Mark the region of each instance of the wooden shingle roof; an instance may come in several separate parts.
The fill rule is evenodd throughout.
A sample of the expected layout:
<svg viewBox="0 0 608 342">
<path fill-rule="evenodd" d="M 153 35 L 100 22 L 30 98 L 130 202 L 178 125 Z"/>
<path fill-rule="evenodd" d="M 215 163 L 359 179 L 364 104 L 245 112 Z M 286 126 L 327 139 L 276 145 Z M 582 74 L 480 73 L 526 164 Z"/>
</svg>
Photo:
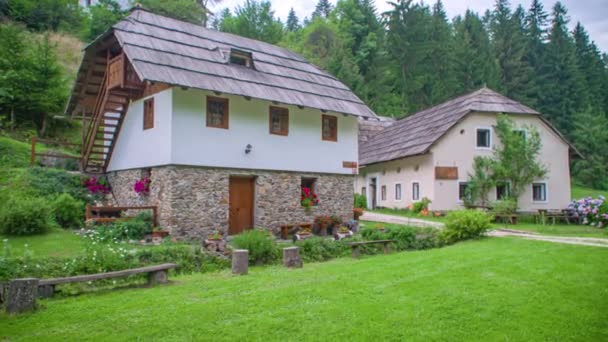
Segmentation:
<svg viewBox="0 0 608 342">
<path fill-rule="evenodd" d="M 540 116 L 538 112 L 520 103 L 487 88 L 483 88 L 474 92 L 461 96 L 411 115 L 394 123 L 368 139 L 360 143 L 359 150 L 359 159 L 360 165 L 367 165 L 427 153 L 433 144 L 445 134 L 453 126 L 471 112 L 487 112 L 536 115 Z M 543 119 L 560 136 L 559 132 Z"/>
<path fill-rule="evenodd" d="M 138 74 L 140 80 L 213 91 L 301 106 L 363 117 L 375 118 L 375 114 L 346 86 L 334 77 L 313 65 L 297 54 L 283 48 L 259 41 L 213 30 L 189 23 L 162 16 L 137 8 L 128 16 L 116 24 L 105 34 L 101 36 L 90 46 L 113 35 Z M 250 68 L 229 63 L 231 49 L 251 53 L 254 67 Z M 71 113 L 74 109 L 78 100 L 74 95 L 81 93 L 77 84 L 66 112 Z"/>
</svg>

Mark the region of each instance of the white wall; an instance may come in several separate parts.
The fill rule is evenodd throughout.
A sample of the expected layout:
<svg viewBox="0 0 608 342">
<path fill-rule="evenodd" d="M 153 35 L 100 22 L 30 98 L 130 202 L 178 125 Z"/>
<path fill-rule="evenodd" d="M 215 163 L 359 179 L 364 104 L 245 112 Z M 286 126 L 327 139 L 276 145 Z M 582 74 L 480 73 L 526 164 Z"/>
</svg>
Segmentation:
<svg viewBox="0 0 608 342">
<path fill-rule="evenodd" d="M 377 189 L 376 194 L 376 202 L 377 206 L 391 208 L 406 208 L 415 201 L 412 198 L 412 182 L 418 182 L 420 187 L 419 200 L 424 197 L 433 198 L 433 180 L 434 174 L 427 171 L 433 168 L 432 155 L 424 155 L 367 166 L 360 169 L 359 175 L 356 179 L 355 184 L 355 193 L 361 193 L 362 187 L 366 187 L 366 195 L 368 199 L 368 207 L 371 207 L 371 193 L 369 184 L 372 178 L 376 178 Z M 396 200 L 395 193 L 395 184 L 401 184 L 401 191 L 402 195 L 401 200 Z M 386 199 L 382 200 L 381 193 L 381 189 L 384 184 L 387 190 Z"/>
<path fill-rule="evenodd" d="M 538 209 L 561 209 L 566 207 L 570 200 L 569 147 L 556 133 L 539 118 L 533 115 L 510 115 L 518 128 L 533 127 L 539 132 L 542 143 L 542 147 L 539 159 L 549 170 L 546 176 L 538 181 L 547 182 L 548 202 L 532 202 L 532 186 L 529 185 L 519 199 L 520 210 L 527 211 L 534 211 Z M 475 148 L 476 128 L 490 127 L 492 131 L 492 145 L 494 146 L 499 143 L 495 130 L 497 115 L 493 113 L 474 113 L 469 115 L 461 122 L 456 125 L 432 147 L 431 151 L 433 158 L 434 166 L 457 166 L 460 180 L 465 181 L 469 178 L 467 174 L 471 173 L 474 156 L 492 156 L 492 151 Z M 458 180 L 435 180 L 433 203 L 431 207 L 438 210 L 448 210 L 462 208 L 462 203 L 458 201 Z M 487 197 L 491 201 L 496 200 L 496 191 L 494 188 Z"/>
<path fill-rule="evenodd" d="M 115 142 L 115 146 L 112 157 L 108 166 L 107 170 L 112 171 L 169 164 L 171 159 L 172 105 L 172 90 L 168 89 L 153 95 L 154 99 L 154 128 L 143 131 L 143 101 L 153 96 L 151 96 L 135 101 L 130 104 L 119 134 Z"/>
<path fill-rule="evenodd" d="M 277 105 L 289 109 L 289 136 L 273 135 L 269 133 L 269 106 L 274 105 L 270 102 L 255 99 L 247 100 L 241 96 L 221 95 L 229 100 L 229 129 L 206 127 L 206 95 L 217 96 L 211 92 L 189 89 L 173 88 L 173 116 L 171 154 L 171 163 L 176 164 L 238 168 L 352 174 L 352 170 L 343 167 L 343 161 L 358 161 L 358 126 L 356 117 L 333 113 L 327 113 L 338 117 L 338 142 L 323 141 L 321 137 L 321 111 L 311 109 Z M 248 143 L 253 146 L 251 153 L 245 154 L 245 148 Z"/>
</svg>

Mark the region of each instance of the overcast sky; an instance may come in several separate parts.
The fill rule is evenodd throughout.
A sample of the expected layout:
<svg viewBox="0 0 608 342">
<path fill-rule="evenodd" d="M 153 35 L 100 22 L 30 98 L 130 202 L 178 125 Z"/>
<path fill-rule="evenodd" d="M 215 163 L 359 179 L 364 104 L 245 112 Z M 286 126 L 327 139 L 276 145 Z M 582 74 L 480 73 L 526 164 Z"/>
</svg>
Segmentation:
<svg viewBox="0 0 608 342">
<path fill-rule="evenodd" d="M 608 52 L 608 0 L 562 0 L 562 3 L 567 7 L 570 20 L 570 26 L 572 27 L 580 20 L 593 39 L 603 52 Z M 291 7 L 293 7 L 301 21 L 305 17 L 309 17 L 314 10 L 317 0 L 270 0 L 276 15 L 278 15 L 284 22 Z M 463 15 L 467 8 L 482 14 L 488 9 L 493 7 L 495 0 L 443 0 L 449 18 L 452 18 L 462 13 Z M 235 6 L 244 2 L 244 0 L 222 0 L 221 3 L 213 8 L 216 12 L 220 9 L 228 7 L 232 10 Z M 375 0 L 379 14 L 391 8 L 385 0 Z M 527 11 L 532 0 L 511 0 L 512 7 L 522 4 Z M 546 11 L 550 13 L 553 6 L 556 0 L 542 0 Z M 436 0 L 427 0 L 426 3 L 434 3 Z M 335 4 L 336 0 L 329 0 Z"/>
</svg>

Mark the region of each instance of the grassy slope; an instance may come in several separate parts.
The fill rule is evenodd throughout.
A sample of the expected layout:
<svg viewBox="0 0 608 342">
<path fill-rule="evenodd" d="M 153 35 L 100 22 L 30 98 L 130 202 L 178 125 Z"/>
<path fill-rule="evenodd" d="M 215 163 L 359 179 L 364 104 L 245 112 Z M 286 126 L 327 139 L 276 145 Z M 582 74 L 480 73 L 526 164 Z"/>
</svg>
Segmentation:
<svg viewBox="0 0 608 342">
<path fill-rule="evenodd" d="M 608 331 L 604 313 L 608 310 L 607 272 L 603 272 L 608 249 L 504 238 L 494 238 L 460 244 L 447 248 L 353 260 L 347 258 L 319 264 L 307 264 L 302 270 L 287 270 L 280 267 L 253 268 L 248 276 L 236 277 L 226 272 L 178 277 L 173 285 L 142 289 L 125 289 L 52 300 L 42 301 L 43 308 L 38 313 L 12 317 L 0 313 L 0 335 L 11 340 L 66 340 L 79 339 L 104 340 L 189 339 L 228 340 L 483 340 L 608 340 Z"/>
<path fill-rule="evenodd" d="M 84 247 L 84 243 L 82 239 L 72 231 L 57 229 L 45 235 L 20 237 L 0 235 L 0 240 L 6 240 L 10 248 L 12 254 L 16 256 L 23 255 L 25 251 L 29 251 L 33 253 L 33 257 L 37 258 L 50 257 L 70 257 L 78 255 L 82 253 Z"/>
<path fill-rule="evenodd" d="M 597 198 L 599 195 L 608 196 L 608 191 L 602 190 L 598 190 L 576 185 L 572 185 L 571 192 L 571 197 L 575 199 L 579 199 L 591 196 L 595 198 Z"/>
</svg>

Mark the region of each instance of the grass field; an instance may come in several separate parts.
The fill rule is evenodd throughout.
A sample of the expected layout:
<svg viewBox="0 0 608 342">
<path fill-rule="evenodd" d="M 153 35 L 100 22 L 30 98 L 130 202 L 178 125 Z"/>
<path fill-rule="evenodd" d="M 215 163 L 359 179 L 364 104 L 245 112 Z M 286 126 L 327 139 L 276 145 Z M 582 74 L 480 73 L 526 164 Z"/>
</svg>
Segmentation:
<svg viewBox="0 0 608 342">
<path fill-rule="evenodd" d="M 324 263 L 306 264 L 303 269 L 289 270 L 279 267 L 253 268 L 247 276 L 233 276 L 226 272 L 176 277 L 171 285 L 149 288 L 116 290 L 42 301 L 42 308 L 36 313 L 10 317 L 0 313 L 0 335 L 8 340 L 259 340 L 503 340 L 564 340 L 597 341 L 608 339 L 608 324 L 605 319 L 608 303 L 606 262 L 608 249 L 505 238 L 491 238 L 454 245 L 447 248 L 371 257 L 358 260 L 346 258 Z"/>
<path fill-rule="evenodd" d="M 0 240 L 8 244 L 13 255 L 17 256 L 22 255 L 27 251 L 31 252 L 35 258 L 48 257 L 71 257 L 82 253 L 84 246 L 84 242 L 82 238 L 70 230 L 56 229 L 44 235 L 25 236 L 23 237 L 0 235 Z"/>
</svg>

